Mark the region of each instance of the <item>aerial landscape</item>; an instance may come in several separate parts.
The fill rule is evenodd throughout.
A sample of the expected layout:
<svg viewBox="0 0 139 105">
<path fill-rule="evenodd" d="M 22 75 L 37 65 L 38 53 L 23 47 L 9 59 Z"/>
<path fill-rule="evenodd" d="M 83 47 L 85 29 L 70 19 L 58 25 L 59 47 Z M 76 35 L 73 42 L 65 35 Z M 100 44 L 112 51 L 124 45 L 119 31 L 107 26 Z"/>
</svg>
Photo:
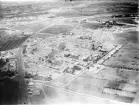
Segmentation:
<svg viewBox="0 0 139 105">
<path fill-rule="evenodd" d="M 117 104 L 122 103 L 139 104 L 139 25 L 138 0 L 46 0 L 42 2 L 36 0 L 31 2 L 21 2 L 15 1 L 11 2 L 5 1 L 0 1 L 0 105 L 31 105 L 64 104 Z"/>
</svg>

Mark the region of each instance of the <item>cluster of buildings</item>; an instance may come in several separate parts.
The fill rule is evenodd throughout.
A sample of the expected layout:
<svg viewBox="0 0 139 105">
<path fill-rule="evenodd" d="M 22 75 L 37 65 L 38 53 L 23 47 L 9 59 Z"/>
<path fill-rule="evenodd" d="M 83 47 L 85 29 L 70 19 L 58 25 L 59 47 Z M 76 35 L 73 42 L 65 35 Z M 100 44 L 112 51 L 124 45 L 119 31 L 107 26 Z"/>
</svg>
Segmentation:
<svg viewBox="0 0 139 105">
<path fill-rule="evenodd" d="M 8 70 L 12 71 L 16 71 L 17 65 L 16 61 L 17 63 L 17 61 L 15 57 L 15 51 L 13 50 L 14 51 L 8 50 L 10 51 L 1 51 L 0 54 L 0 58 L 1 64 L 0 62 L 1 66 L 0 69 L 1 67 L 1 71 L 8 71 Z"/>
<path fill-rule="evenodd" d="M 40 71 L 48 72 L 46 71 L 48 70 L 47 67 L 52 69 L 50 70 L 55 70 L 60 72 L 61 73 L 69 73 L 75 75 L 76 75 L 76 73 L 81 71 L 85 69 L 90 69 L 88 68 L 87 68 L 90 63 L 95 63 L 104 56 L 113 48 L 114 48 L 114 45 L 109 46 L 109 48 L 106 47 L 108 47 L 107 44 L 100 41 L 96 41 L 95 38 L 87 33 L 87 35 L 74 33 L 74 35 L 70 35 L 70 34 L 65 36 L 61 34 L 53 36 L 51 36 L 48 38 L 31 38 L 25 42 L 24 47 L 25 45 L 24 50 L 24 61 L 26 69 L 31 69 L 35 71 L 34 68 L 37 68 L 38 70 L 38 75 Z M 39 70 L 42 69 L 37 66 L 40 65 L 42 66 L 44 70 L 43 70 Z M 53 79 L 53 75 L 52 73 L 52 77 Z"/>
</svg>

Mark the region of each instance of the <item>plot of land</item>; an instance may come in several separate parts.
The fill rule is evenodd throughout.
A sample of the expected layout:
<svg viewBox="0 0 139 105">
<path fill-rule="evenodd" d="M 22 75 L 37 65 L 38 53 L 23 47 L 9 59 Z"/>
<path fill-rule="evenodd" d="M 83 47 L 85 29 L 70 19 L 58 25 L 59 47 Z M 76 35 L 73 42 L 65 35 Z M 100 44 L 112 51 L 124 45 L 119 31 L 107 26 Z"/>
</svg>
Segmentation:
<svg viewBox="0 0 139 105">
<path fill-rule="evenodd" d="M 124 80 L 122 81 L 128 82 L 132 84 L 136 84 L 137 79 L 138 81 L 138 76 L 139 72 L 135 71 L 133 71 L 125 69 L 121 69 L 109 67 L 105 67 L 101 69 L 100 70 L 97 74 L 95 74 L 92 72 L 86 72 L 81 75 L 81 77 L 87 78 L 91 78 L 94 77 L 95 78 L 107 80 L 114 81 L 118 80 L 119 81 Z"/>
<path fill-rule="evenodd" d="M 13 27 L 13 29 L 20 30 L 24 32 L 36 32 L 45 27 L 45 25 L 43 24 L 32 24 L 28 25 L 21 25 Z"/>
<path fill-rule="evenodd" d="M 25 34 L 24 34 L 20 31 L 11 30 L 5 29 L 6 30 L 1 30 L 0 33 L 0 42 L 1 40 L 0 47 L 0 51 L 3 51 L 17 48 L 18 47 L 29 37 L 29 35 L 25 36 Z"/>
<path fill-rule="evenodd" d="M 124 44 L 127 43 L 136 43 L 133 45 L 137 46 L 135 44 L 139 45 L 138 44 L 139 40 L 139 36 L 138 31 L 133 31 L 127 30 L 127 31 L 120 33 L 114 34 L 115 39 L 119 41 L 118 42 L 123 44 L 124 42 Z"/>
<path fill-rule="evenodd" d="M 106 26 L 99 23 L 84 23 L 83 26 L 84 28 L 97 29 L 103 28 L 106 27 Z"/>
<path fill-rule="evenodd" d="M 115 67 L 118 67 L 130 69 L 134 69 L 138 71 L 139 69 L 139 57 L 138 59 L 139 55 L 139 51 L 138 48 L 134 46 L 135 47 L 133 47 L 126 45 L 125 47 L 121 49 L 115 54 L 110 58 L 104 62 L 104 65 Z"/>
<path fill-rule="evenodd" d="M 47 96 L 47 97 L 52 99 L 56 101 L 56 104 L 68 104 L 66 103 L 71 104 L 87 104 L 87 103 L 89 104 L 93 102 L 96 103 L 100 104 L 101 103 L 106 103 L 107 100 L 100 99 L 96 97 L 92 97 L 86 96 L 80 94 L 76 94 L 71 92 L 68 92 L 68 91 L 55 88 L 43 85 L 44 91 Z M 52 102 L 55 103 L 54 101 Z M 109 102 L 111 103 L 110 100 Z"/>
<path fill-rule="evenodd" d="M 106 87 L 102 87 L 106 85 L 107 86 L 108 82 L 107 80 L 103 80 L 93 79 L 94 78 L 90 79 L 85 78 L 81 77 L 79 77 L 77 78 L 64 88 L 72 91 L 86 94 L 90 95 L 97 96 L 109 99 L 116 100 L 124 102 L 128 102 L 131 103 L 135 94 L 132 94 L 133 93 L 131 92 L 127 92 L 123 95 L 125 95 L 124 97 L 122 96 L 120 96 L 120 92 L 123 96 L 122 91 L 112 89 L 113 90 L 113 93 L 106 92 L 105 89 Z M 109 92 L 111 90 L 110 88 L 108 88 Z M 132 95 L 129 95 L 129 98 L 128 95 L 129 94 L 130 94 Z M 115 90 L 115 94 L 114 92 Z"/>
<path fill-rule="evenodd" d="M 56 25 L 52 26 L 48 28 L 41 31 L 40 33 L 44 33 L 57 34 L 63 33 L 63 34 L 71 30 L 71 27 L 67 25 Z"/>
<path fill-rule="evenodd" d="M 65 85 L 74 78 L 74 75 L 69 74 L 65 74 L 65 76 L 63 73 L 60 77 L 48 83 L 45 83 L 48 85 L 60 88 L 61 87 Z"/>
</svg>

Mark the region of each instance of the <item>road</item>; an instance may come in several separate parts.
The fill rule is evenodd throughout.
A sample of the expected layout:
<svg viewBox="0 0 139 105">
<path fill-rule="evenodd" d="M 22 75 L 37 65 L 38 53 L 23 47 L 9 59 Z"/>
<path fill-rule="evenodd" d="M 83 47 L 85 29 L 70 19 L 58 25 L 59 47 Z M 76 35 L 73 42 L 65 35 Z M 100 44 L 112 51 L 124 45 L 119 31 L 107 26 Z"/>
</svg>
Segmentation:
<svg viewBox="0 0 139 105">
<path fill-rule="evenodd" d="M 23 104 L 27 103 L 27 89 L 26 84 L 24 78 L 24 71 L 23 67 L 24 69 L 23 65 L 24 67 L 22 56 L 23 56 L 22 53 L 22 47 L 19 47 L 17 51 L 16 57 L 17 59 L 17 68 L 18 72 L 17 70 L 19 77 L 19 83 L 21 94 L 20 95 L 21 97 L 19 101 L 19 104 Z"/>
</svg>

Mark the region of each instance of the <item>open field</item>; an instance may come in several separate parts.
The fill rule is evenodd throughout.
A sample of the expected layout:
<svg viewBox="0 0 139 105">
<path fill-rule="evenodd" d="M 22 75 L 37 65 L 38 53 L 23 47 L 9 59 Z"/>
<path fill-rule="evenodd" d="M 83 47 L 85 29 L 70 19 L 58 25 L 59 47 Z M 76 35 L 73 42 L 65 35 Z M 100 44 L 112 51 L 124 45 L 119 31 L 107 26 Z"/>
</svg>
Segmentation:
<svg viewBox="0 0 139 105">
<path fill-rule="evenodd" d="M 30 36 L 27 35 L 26 37 L 25 34 L 24 34 L 20 31 L 16 31 L 12 30 L 12 31 L 7 29 L 5 30 L 1 30 L 0 32 L 1 36 L 0 51 L 4 51 L 17 48 L 18 47 Z M 17 35 L 18 33 L 18 37 Z"/>
<path fill-rule="evenodd" d="M 40 33 L 45 33 L 54 34 L 58 34 L 63 33 L 64 34 L 69 31 L 70 31 L 70 26 L 66 25 L 54 25 L 56 26 L 52 26 L 48 28 L 41 31 Z"/>
<path fill-rule="evenodd" d="M 77 78 L 70 82 L 69 84 L 65 85 L 65 88 L 72 91 L 76 92 L 83 93 L 91 95 L 95 95 L 96 96 L 100 94 L 100 97 L 107 97 L 108 99 L 112 99 L 122 101 L 131 102 L 133 101 L 132 98 L 135 97 L 136 93 L 138 90 L 138 74 L 139 72 L 135 71 L 125 70 L 127 69 L 121 69 L 109 67 L 104 67 L 97 73 L 93 73 L 93 71 L 87 71 L 83 73 Z M 124 98 L 122 98 L 122 95 L 124 95 Z M 121 93 L 124 92 L 125 92 L 125 94 Z M 90 88 L 90 92 L 89 90 Z"/>
<path fill-rule="evenodd" d="M 116 67 L 123 68 L 127 69 L 125 68 L 130 69 L 137 70 L 138 72 L 139 68 L 139 65 L 138 67 L 139 63 L 139 58 L 138 60 L 139 52 L 138 47 L 135 47 L 137 45 L 130 43 L 132 44 L 126 45 L 110 58 L 103 63 L 105 65 L 113 67 L 113 66 Z M 132 47 L 130 46 L 134 45 L 134 47 Z"/>
<path fill-rule="evenodd" d="M 24 32 L 36 32 L 41 29 L 45 27 L 45 25 L 43 24 L 32 24 L 30 25 L 21 25 L 13 27 L 13 29 L 20 30 Z"/>
<path fill-rule="evenodd" d="M 133 99 L 134 98 L 131 98 L 135 96 L 131 96 L 130 98 L 128 97 L 124 97 L 120 96 L 120 92 L 118 93 L 119 90 L 113 94 L 107 94 L 107 92 L 103 91 L 106 89 L 98 86 L 92 86 L 95 85 L 97 82 L 97 84 L 100 83 L 102 85 L 103 82 L 104 84 L 104 81 L 98 82 L 98 81 L 91 79 L 78 78 L 78 79 L 76 79 L 68 85 L 64 87 L 67 89 L 72 91 L 86 94 L 96 96 L 105 98 L 107 97 L 109 99 L 121 101 L 127 102 L 131 103 Z M 78 82 L 80 81 L 80 79 L 82 79 L 82 82 Z M 82 84 L 85 83 L 87 84 Z M 109 90 L 110 92 L 110 89 Z M 127 93 L 128 95 L 128 92 Z"/>
<path fill-rule="evenodd" d="M 138 80 L 138 72 L 137 71 L 133 71 L 125 69 L 114 68 L 110 67 L 105 67 L 101 69 L 97 74 L 93 74 L 93 72 L 86 72 L 81 75 L 81 77 L 88 78 L 92 78 L 92 77 L 104 80 L 114 81 L 118 80 L 116 81 L 122 81 L 122 80 L 126 82 L 128 82 L 132 84 L 135 84 L 139 82 L 137 82 Z M 107 75 L 106 73 L 107 71 Z"/>
</svg>

